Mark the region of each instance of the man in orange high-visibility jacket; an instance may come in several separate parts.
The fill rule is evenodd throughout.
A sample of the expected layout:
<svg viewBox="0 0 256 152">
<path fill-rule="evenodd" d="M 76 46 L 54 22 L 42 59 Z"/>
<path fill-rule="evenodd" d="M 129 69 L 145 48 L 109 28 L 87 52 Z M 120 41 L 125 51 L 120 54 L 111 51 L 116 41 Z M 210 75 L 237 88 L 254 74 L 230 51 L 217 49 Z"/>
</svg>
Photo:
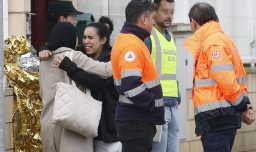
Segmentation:
<svg viewBox="0 0 256 152">
<path fill-rule="evenodd" d="M 151 152 L 153 139 L 156 132 L 156 126 L 157 124 L 161 125 L 165 123 L 164 118 L 164 104 L 162 100 L 162 91 L 159 78 L 150 55 L 149 51 L 144 43 L 144 39 L 149 36 L 154 22 L 153 17 L 155 13 L 154 5 L 148 1 L 134 0 L 128 3 L 125 13 L 126 17 L 126 21 L 113 46 L 111 54 L 111 60 L 114 80 L 119 95 L 119 102 L 117 106 L 115 120 L 116 118 L 117 135 L 122 144 L 122 152 Z"/>
<path fill-rule="evenodd" d="M 218 18 L 213 7 L 206 3 L 197 3 L 190 9 L 189 16 L 190 22 L 193 35 L 185 41 L 185 47 L 195 56 L 195 61 L 192 98 L 195 109 L 196 134 L 200 135 L 205 152 L 211 152 L 215 151 L 226 152 L 230 152 L 233 144 L 237 129 L 241 127 L 242 114 L 251 109 L 250 101 L 247 95 L 247 89 L 245 85 L 245 81 L 246 73 L 238 51 L 233 42 L 222 30 L 218 21 Z"/>
</svg>

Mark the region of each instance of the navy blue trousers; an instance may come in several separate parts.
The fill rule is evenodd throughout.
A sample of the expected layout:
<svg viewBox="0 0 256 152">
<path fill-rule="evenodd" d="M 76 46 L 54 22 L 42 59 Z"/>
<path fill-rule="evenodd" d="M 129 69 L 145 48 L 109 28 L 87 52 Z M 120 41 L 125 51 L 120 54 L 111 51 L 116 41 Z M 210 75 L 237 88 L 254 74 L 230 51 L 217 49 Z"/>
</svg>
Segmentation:
<svg viewBox="0 0 256 152">
<path fill-rule="evenodd" d="M 227 129 L 211 131 L 204 134 L 201 139 L 203 145 L 204 151 L 205 152 L 231 152 L 233 144 L 237 129 L 235 128 L 230 128 L 232 129 Z"/>
<path fill-rule="evenodd" d="M 153 138 L 156 132 L 156 128 L 155 125 L 140 121 L 127 121 L 123 122 L 121 121 L 117 121 L 116 125 L 117 129 L 117 134 L 118 138 L 122 144 L 122 152 L 150 152 L 152 149 Z"/>
</svg>

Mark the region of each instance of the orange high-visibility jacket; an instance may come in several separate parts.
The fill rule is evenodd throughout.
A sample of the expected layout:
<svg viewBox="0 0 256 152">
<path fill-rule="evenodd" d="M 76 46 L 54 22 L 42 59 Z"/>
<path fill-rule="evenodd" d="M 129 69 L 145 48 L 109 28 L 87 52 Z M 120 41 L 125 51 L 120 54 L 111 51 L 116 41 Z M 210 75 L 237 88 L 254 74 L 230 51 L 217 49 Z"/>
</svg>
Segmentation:
<svg viewBox="0 0 256 152">
<path fill-rule="evenodd" d="M 116 120 L 126 121 L 129 120 L 141 120 L 146 121 L 153 124 L 164 124 L 164 104 L 162 100 L 162 91 L 160 81 L 149 52 L 146 46 L 142 40 L 138 37 L 132 34 L 123 33 L 119 33 L 117 38 L 112 48 L 111 57 L 112 68 L 115 85 L 120 95 L 119 98 L 119 103 L 117 107 L 116 114 Z"/>
<path fill-rule="evenodd" d="M 195 109 L 196 129 L 196 133 L 199 134 L 219 127 L 234 126 L 240 127 L 241 123 L 241 116 L 240 112 L 242 112 L 247 108 L 246 103 L 250 103 L 247 94 L 247 89 L 245 85 L 245 81 L 246 73 L 238 51 L 233 42 L 228 36 L 224 34 L 218 22 L 211 21 L 202 26 L 189 38 L 185 42 L 185 47 L 195 56 L 195 64 L 192 95 L 192 98 Z"/>
</svg>

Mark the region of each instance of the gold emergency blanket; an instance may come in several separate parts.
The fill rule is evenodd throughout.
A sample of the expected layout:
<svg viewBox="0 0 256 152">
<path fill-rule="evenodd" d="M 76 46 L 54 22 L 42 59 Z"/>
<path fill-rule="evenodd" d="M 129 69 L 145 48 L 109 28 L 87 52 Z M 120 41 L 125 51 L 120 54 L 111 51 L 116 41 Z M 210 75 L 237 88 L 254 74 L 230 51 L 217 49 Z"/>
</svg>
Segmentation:
<svg viewBox="0 0 256 152">
<path fill-rule="evenodd" d="M 13 36 L 4 41 L 6 45 L 4 52 L 4 66 L 5 74 L 10 86 L 14 88 L 14 92 L 17 98 L 17 102 L 16 102 L 14 107 L 13 122 L 13 128 L 14 144 L 15 152 L 42 152 L 42 147 L 40 131 L 40 115 L 42 107 L 42 102 L 39 93 L 39 73 L 37 72 L 26 71 L 19 67 L 19 60 L 21 55 L 27 53 L 29 50 L 29 44 L 27 40 L 23 37 L 15 38 L 17 37 Z"/>
</svg>

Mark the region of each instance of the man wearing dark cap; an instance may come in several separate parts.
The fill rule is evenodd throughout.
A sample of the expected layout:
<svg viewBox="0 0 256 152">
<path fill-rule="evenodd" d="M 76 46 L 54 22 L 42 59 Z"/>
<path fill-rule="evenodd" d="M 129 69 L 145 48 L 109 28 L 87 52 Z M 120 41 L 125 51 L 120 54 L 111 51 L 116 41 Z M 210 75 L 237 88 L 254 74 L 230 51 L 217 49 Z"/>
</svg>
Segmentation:
<svg viewBox="0 0 256 152">
<path fill-rule="evenodd" d="M 58 22 L 69 22 L 73 24 L 75 27 L 77 24 L 77 20 L 76 15 L 84 14 L 81 12 L 76 10 L 73 5 L 71 1 L 63 1 L 59 0 L 61 1 L 55 1 L 51 3 L 50 4 L 48 8 L 48 14 L 47 12 L 48 18 L 48 22 L 49 20 L 48 26 L 49 32 L 53 26 Z M 39 51 L 39 55 L 40 59 L 45 60 L 47 60 L 52 54 L 52 52 L 48 49 L 47 45 L 44 45 Z"/>
</svg>

